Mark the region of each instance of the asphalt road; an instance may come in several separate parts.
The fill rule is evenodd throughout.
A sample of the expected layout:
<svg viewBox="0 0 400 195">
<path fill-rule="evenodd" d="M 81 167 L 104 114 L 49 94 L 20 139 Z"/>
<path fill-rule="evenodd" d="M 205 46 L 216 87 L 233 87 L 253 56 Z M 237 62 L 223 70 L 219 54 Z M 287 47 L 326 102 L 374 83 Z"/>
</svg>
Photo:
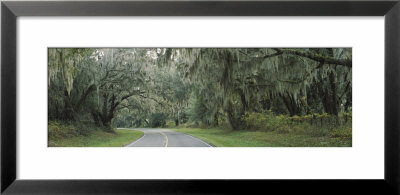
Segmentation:
<svg viewBox="0 0 400 195">
<path fill-rule="evenodd" d="M 212 146 L 201 140 L 188 135 L 183 133 L 176 132 L 171 130 L 163 129 L 138 128 L 133 129 L 135 130 L 139 130 L 145 133 L 143 136 L 137 140 L 125 146 L 128 147 L 212 147 Z"/>
</svg>

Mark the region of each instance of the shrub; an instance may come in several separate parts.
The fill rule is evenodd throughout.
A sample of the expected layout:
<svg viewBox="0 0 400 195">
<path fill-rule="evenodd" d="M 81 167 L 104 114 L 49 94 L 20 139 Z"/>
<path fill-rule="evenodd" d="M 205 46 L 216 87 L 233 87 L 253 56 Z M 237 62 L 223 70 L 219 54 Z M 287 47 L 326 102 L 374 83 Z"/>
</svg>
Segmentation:
<svg viewBox="0 0 400 195">
<path fill-rule="evenodd" d="M 318 114 L 311 114 L 300 116 L 293 116 L 291 117 L 284 115 L 275 116 L 271 111 L 260 113 L 247 113 L 244 118 L 247 130 L 248 129 L 266 131 L 275 131 L 278 133 L 296 133 L 305 134 L 313 136 L 326 136 L 329 132 L 329 136 L 334 137 L 351 137 L 351 113 L 342 113 L 340 116 L 330 115 L 326 113 Z"/>
<path fill-rule="evenodd" d="M 77 130 L 74 125 L 70 124 L 64 124 L 57 122 L 53 121 L 49 121 L 48 126 L 48 136 L 49 140 L 53 140 L 65 138 L 74 137 L 79 135 L 79 134 Z"/>
<path fill-rule="evenodd" d="M 150 126 L 153 127 L 165 127 L 166 123 L 166 120 L 167 116 L 163 113 L 153 113 L 155 114 L 151 114 L 150 119 Z"/>
<path fill-rule="evenodd" d="M 351 124 L 352 122 L 352 112 L 344 112 L 346 113 L 341 113 L 339 116 L 339 117 L 344 124 Z"/>
<path fill-rule="evenodd" d="M 93 129 L 97 129 L 97 127 L 94 127 L 94 124 L 89 123 L 75 122 L 74 125 L 75 128 L 77 133 L 80 135 L 86 136 L 89 135 L 91 130 Z"/>
<path fill-rule="evenodd" d="M 199 127 L 199 123 L 196 121 L 191 121 L 193 122 L 189 122 L 182 124 L 179 125 L 179 128 L 197 128 Z"/>
<path fill-rule="evenodd" d="M 176 127 L 176 125 L 174 121 L 170 120 L 169 119 L 166 123 L 165 127 L 169 128 Z"/>
<path fill-rule="evenodd" d="M 92 131 L 96 130 L 100 130 L 105 131 L 104 127 L 98 127 L 93 124 L 94 123 L 77 121 L 72 122 L 58 121 L 49 121 L 48 124 L 48 136 L 49 140 L 55 140 L 59 139 L 75 137 L 80 135 L 85 136 L 89 135 Z"/>
<path fill-rule="evenodd" d="M 328 135 L 329 137 L 336 138 L 342 138 L 351 139 L 352 137 L 352 130 L 351 126 L 346 126 L 346 127 L 334 129 L 334 130 L 329 132 Z"/>
<path fill-rule="evenodd" d="M 211 127 L 210 126 L 210 125 L 203 123 L 201 123 L 197 125 L 199 129 L 200 128 L 204 128 L 203 129 Z"/>
<path fill-rule="evenodd" d="M 289 132 L 290 130 L 290 121 L 288 117 L 283 115 L 277 116 L 276 116 L 271 112 L 273 111 L 266 111 L 268 112 L 260 113 L 253 113 L 247 114 L 244 118 L 245 124 L 246 122 L 246 127 L 249 129 L 268 131 L 273 131 L 278 130 L 283 133 L 285 132 Z"/>
</svg>

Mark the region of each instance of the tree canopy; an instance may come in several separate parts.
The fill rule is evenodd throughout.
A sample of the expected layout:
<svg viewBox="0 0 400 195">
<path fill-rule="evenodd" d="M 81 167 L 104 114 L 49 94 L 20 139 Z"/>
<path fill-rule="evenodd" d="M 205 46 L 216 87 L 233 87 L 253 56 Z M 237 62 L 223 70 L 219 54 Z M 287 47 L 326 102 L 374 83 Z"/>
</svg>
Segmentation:
<svg viewBox="0 0 400 195">
<path fill-rule="evenodd" d="M 342 112 L 352 112 L 352 48 L 48 48 L 48 107 L 50 120 L 89 121 L 112 132 L 112 126 L 126 127 L 139 126 L 162 126 L 167 121 L 171 121 L 177 126 L 182 123 L 195 122 L 211 126 L 226 122 L 233 129 L 243 129 L 243 120 L 248 113 L 260 113 L 271 111 L 277 115 L 299 116 L 316 113 L 325 113 L 335 116 Z"/>
</svg>

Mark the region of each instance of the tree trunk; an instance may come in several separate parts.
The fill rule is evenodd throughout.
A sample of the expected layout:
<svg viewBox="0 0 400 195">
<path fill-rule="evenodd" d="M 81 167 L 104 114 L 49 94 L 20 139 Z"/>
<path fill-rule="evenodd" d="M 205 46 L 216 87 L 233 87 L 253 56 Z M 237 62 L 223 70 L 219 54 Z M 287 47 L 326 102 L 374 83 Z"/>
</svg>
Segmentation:
<svg viewBox="0 0 400 195">
<path fill-rule="evenodd" d="M 67 120 L 76 120 L 76 116 L 72 105 L 70 99 L 70 97 L 67 91 L 65 89 L 64 96 L 64 119 Z"/>
<path fill-rule="evenodd" d="M 74 110 L 79 111 L 81 107 L 90 93 L 94 91 L 96 87 L 93 83 L 92 85 L 89 86 L 87 90 L 83 93 L 78 102 L 74 107 Z"/>
<path fill-rule="evenodd" d="M 226 109 L 227 114 L 229 123 L 230 123 L 231 127 L 233 130 L 237 130 L 240 129 L 241 120 L 236 118 L 234 115 L 233 105 L 232 105 L 231 101 L 229 101 L 228 106 Z"/>
<path fill-rule="evenodd" d="M 92 110 L 91 113 L 93 119 L 96 126 L 100 127 L 101 126 L 100 121 L 99 113 L 95 110 Z"/>
<path fill-rule="evenodd" d="M 110 114 L 108 110 L 108 104 L 109 98 L 108 100 L 109 95 L 106 93 L 104 93 L 103 96 L 104 99 L 103 104 L 102 112 L 100 113 L 99 111 L 98 115 L 101 120 L 102 125 L 105 127 L 105 131 L 109 132 L 113 132 L 112 128 L 111 127 L 111 122 L 112 118 L 110 118 Z"/>
<path fill-rule="evenodd" d="M 179 126 L 180 122 L 179 120 L 180 118 L 180 109 L 179 107 L 178 111 L 177 115 L 178 114 L 176 122 L 176 126 Z"/>
<path fill-rule="evenodd" d="M 331 95 L 330 102 L 330 107 L 331 113 L 329 113 L 337 116 L 338 115 L 337 102 L 337 93 L 336 88 L 335 77 L 333 72 L 331 72 L 329 76 L 330 84 Z"/>
<path fill-rule="evenodd" d="M 214 126 L 218 126 L 219 125 L 218 118 L 218 113 L 217 111 L 214 115 L 214 119 L 213 123 L 214 121 Z"/>
<path fill-rule="evenodd" d="M 248 107 L 248 106 L 245 95 L 243 91 L 239 89 L 238 91 L 239 93 L 242 105 L 242 111 L 243 113 L 247 111 Z"/>
<path fill-rule="evenodd" d="M 334 72 L 330 72 L 326 81 L 328 85 L 323 91 L 324 92 L 323 99 L 323 105 L 326 113 L 338 116 L 338 107 L 337 94 L 335 78 Z M 331 49 L 329 49 L 329 53 L 330 57 L 333 57 L 333 50 Z"/>
<path fill-rule="evenodd" d="M 290 116 L 299 115 L 301 115 L 301 109 L 296 102 L 296 101 L 292 95 L 288 94 L 284 95 L 280 95 L 280 96 L 282 99 L 289 112 Z"/>
</svg>

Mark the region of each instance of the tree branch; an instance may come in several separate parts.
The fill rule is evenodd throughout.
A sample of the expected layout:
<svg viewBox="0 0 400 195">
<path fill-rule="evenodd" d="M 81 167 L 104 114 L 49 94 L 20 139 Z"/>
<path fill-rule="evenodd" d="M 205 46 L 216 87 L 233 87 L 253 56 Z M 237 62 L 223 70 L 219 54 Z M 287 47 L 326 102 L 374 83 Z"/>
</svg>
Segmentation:
<svg viewBox="0 0 400 195">
<path fill-rule="evenodd" d="M 282 80 L 278 79 L 278 81 L 283 82 L 294 84 L 297 84 L 303 82 L 316 70 L 322 67 L 325 64 L 322 62 L 320 62 L 316 67 L 311 70 L 311 72 L 306 72 L 301 79 L 293 80 Z"/>
<path fill-rule="evenodd" d="M 94 91 L 96 86 L 93 84 L 91 85 L 90 85 L 86 91 L 86 92 L 83 93 L 83 94 L 76 105 L 75 104 L 74 110 L 78 111 L 83 103 L 84 103 L 88 95 L 93 91 Z"/>
<path fill-rule="evenodd" d="M 260 59 L 264 59 L 277 56 L 282 54 L 284 52 L 280 51 L 276 51 L 275 53 L 266 55 L 265 56 L 257 57 L 248 55 L 248 54 L 241 51 L 238 51 L 241 53 L 247 56 L 247 57 Z"/>
<path fill-rule="evenodd" d="M 275 48 L 274 50 L 279 51 L 283 53 L 288 54 L 295 55 L 307 58 L 324 64 L 329 64 L 346 66 L 351 68 L 352 66 L 352 60 L 346 59 L 336 59 L 328 56 L 324 56 L 312 53 L 313 52 L 302 52 L 294 50 L 283 50 Z"/>
</svg>

